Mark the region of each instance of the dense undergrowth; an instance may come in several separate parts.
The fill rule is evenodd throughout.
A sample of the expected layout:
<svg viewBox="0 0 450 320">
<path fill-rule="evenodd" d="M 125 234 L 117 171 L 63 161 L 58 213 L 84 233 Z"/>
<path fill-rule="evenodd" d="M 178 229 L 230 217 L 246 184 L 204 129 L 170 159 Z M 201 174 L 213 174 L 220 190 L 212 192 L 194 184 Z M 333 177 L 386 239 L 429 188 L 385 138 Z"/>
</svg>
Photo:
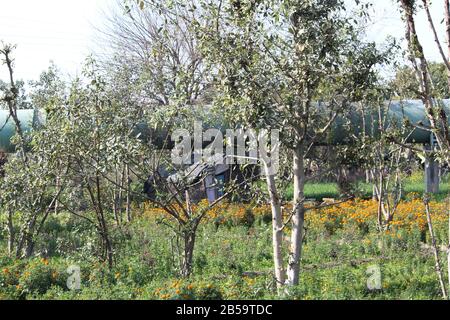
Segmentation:
<svg viewBox="0 0 450 320">
<path fill-rule="evenodd" d="M 173 233 L 165 224 L 160 210 L 143 205 L 133 222 L 116 227 L 112 230 L 115 249 L 115 266 L 111 269 L 96 259 L 98 246 L 95 232 L 87 225 L 66 213 L 61 213 L 51 218 L 37 247 L 37 256 L 28 260 L 15 260 L 2 251 L 0 261 L 0 299 L 268 299 L 277 298 L 272 272 L 270 211 L 268 207 L 256 207 L 233 204 L 224 204 L 209 213 L 207 221 L 200 230 L 195 251 L 193 276 L 187 279 L 179 278 L 177 243 Z M 409 194 L 407 201 L 401 203 L 390 229 L 381 233 L 376 230 L 376 203 L 370 200 L 358 200 L 315 211 L 307 211 L 306 235 L 300 285 L 285 294 L 282 298 L 297 299 L 440 299 L 440 291 L 434 268 L 423 206 L 417 194 Z M 433 201 L 431 205 L 438 243 L 445 244 L 447 218 L 446 203 Z M 81 285 L 79 290 L 67 289 L 68 266 L 80 266 Z M 367 283 L 372 267 L 380 270 L 382 288 L 369 291 Z M 6 247 L 3 234 L 2 248 Z"/>
</svg>

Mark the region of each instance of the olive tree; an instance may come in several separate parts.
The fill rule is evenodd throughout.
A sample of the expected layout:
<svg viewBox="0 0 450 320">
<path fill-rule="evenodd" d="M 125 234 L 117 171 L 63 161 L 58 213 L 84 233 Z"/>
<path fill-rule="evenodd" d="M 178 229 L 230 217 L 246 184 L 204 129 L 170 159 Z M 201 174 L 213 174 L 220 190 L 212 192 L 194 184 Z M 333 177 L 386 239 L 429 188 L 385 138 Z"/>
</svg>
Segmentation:
<svg viewBox="0 0 450 320">
<path fill-rule="evenodd" d="M 220 29 L 219 33 L 206 32 L 205 37 L 212 45 L 204 50 L 221 66 L 218 72 L 224 87 L 222 100 L 250 125 L 281 129 L 282 143 L 293 151 L 292 169 L 294 190 L 293 209 L 288 216 L 288 221 L 281 222 L 277 201 L 271 196 L 275 224 L 274 231 L 279 233 L 287 222 L 291 221 L 291 228 L 289 258 L 286 269 L 287 279 L 283 276 L 283 271 L 277 273 L 277 282 L 282 284 L 297 285 L 299 280 L 301 253 L 304 231 L 305 208 L 304 204 L 305 162 L 315 144 L 323 139 L 338 115 L 348 108 L 351 102 L 360 99 L 362 93 L 374 80 L 374 67 L 386 58 L 373 44 L 362 42 L 354 33 L 359 21 L 347 17 L 345 4 L 340 1 L 269 1 L 265 2 L 241 1 L 239 7 L 232 1 L 222 6 L 223 14 L 215 13 L 225 26 L 227 22 L 231 27 Z M 270 194 L 276 194 L 270 176 L 268 182 Z"/>
<path fill-rule="evenodd" d="M 101 242 L 101 257 L 112 267 L 114 250 L 110 232 L 114 202 L 110 201 L 109 192 L 115 185 L 114 173 L 118 165 L 139 159 L 142 155 L 140 145 L 139 134 L 136 129 L 140 119 L 140 114 L 125 108 L 114 96 L 108 88 L 99 71 L 95 61 L 89 59 L 86 65 L 83 78 L 75 80 L 72 84 L 67 98 L 62 105 L 47 104 L 47 120 L 43 128 L 36 133 L 35 142 L 35 152 L 46 156 L 54 170 L 65 166 L 66 170 L 60 174 L 60 184 L 64 190 L 57 198 L 62 208 L 92 223 L 99 235 Z M 86 199 L 87 206 L 80 203 L 80 199 Z"/>
<path fill-rule="evenodd" d="M 152 141 L 142 146 L 146 151 L 139 164 L 135 162 L 127 165 L 139 182 L 146 185 L 147 195 L 146 200 L 163 210 L 166 214 L 160 221 L 174 232 L 180 259 L 179 268 L 181 275 L 187 277 L 192 273 L 193 258 L 197 231 L 208 211 L 226 197 L 222 197 L 216 202 L 198 207 L 191 199 L 191 187 L 200 185 L 204 179 L 202 175 L 193 181 L 189 168 L 175 167 L 171 161 L 170 153 L 171 139 L 170 135 L 175 129 L 192 128 L 194 121 L 205 120 L 204 106 L 210 103 L 209 76 L 198 47 L 197 35 L 184 17 L 191 13 L 181 7 L 179 19 L 164 10 L 157 12 L 145 10 L 144 1 L 133 1 L 126 4 L 118 2 L 107 16 L 105 24 L 102 29 L 104 38 L 108 44 L 109 54 L 100 58 L 113 94 L 128 108 L 143 114 L 141 122 L 151 129 L 159 143 Z M 168 172 L 177 177 L 176 181 L 169 180 L 160 171 Z M 204 163 L 198 163 L 199 168 Z"/>
<path fill-rule="evenodd" d="M 198 34 L 202 55 L 210 64 L 216 87 L 215 104 L 238 124 L 259 129 L 280 129 L 282 144 L 292 150 L 293 156 L 292 167 L 294 190 L 293 210 L 288 216 L 288 221 L 283 221 L 280 194 L 276 187 L 276 173 L 267 170 L 267 183 L 272 206 L 273 218 L 275 272 L 278 285 L 298 285 L 305 212 L 304 200 L 305 172 L 305 160 L 312 148 L 326 133 L 339 113 L 349 105 L 371 82 L 375 66 L 385 58 L 374 45 L 360 41 L 356 35 L 356 29 L 359 21 L 347 15 L 343 1 L 230 1 L 195 1 L 190 4 L 174 1 L 162 2 L 144 1 L 149 10 L 159 10 L 172 15 L 173 19 L 184 19 Z M 281 243 L 283 228 L 290 221 L 292 225 L 288 266 L 283 268 Z M 181 7 L 191 13 L 183 16 L 178 13 Z M 320 100 L 327 102 L 321 105 Z"/>
<path fill-rule="evenodd" d="M 450 134 L 448 122 L 448 111 L 444 106 L 440 97 L 436 95 L 432 76 L 430 72 L 430 65 L 418 36 L 415 17 L 420 5 L 424 8 L 437 48 L 446 67 L 450 78 L 450 45 L 446 55 L 437 33 L 435 22 L 435 17 L 432 16 L 430 10 L 430 0 L 417 1 L 413 0 L 400 0 L 398 1 L 405 27 L 405 37 L 408 47 L 408 59 L 416 77 L 418 86 L 417 89 L 418 94 L 425 107 L 425 114 L 429 123 L 425 124 L 420 123 L 416 124 L 411 124 L 413 127 L 425 130 L 435 137 L 437 144 L 437 153 L 433 150 L 426 151 L 426 156 L 434 157 L 448 165 L 450 164 Z M 439 254 L 435 243 L 433 241 L 433 249 L 435 254 L 436 270 L 440 282 L 442 294 L 445 299 L 448 298 L 448 292 L 443 281 L 442 270 L 440 266 Z M 450 10 L 449 1 L 444 1 L 444 19 L 446 23 L 445 33 L 447 41 L 450 41 Z M 424 204 L 428 216 L 429 212 L 427 194 L 425 195 Z M 450 265 L 450 240 L 447 251 L 447 261 L 449 267 Z M 431 234 L 433 234 L 431 217 L 430 215 L 428 222 Z M 448 281 L 450 281 L 450 272 L 449 270 Z M 450 226 L 450 214 L 449 216 L 449 228 Z M 450 88 L 450 80 L 448 83 Z"/>
<path fill-rule="evenodd" d="M 14 75 L 14 63 L 13 54 L 14 46 L 2 43 L 0 50 L 2 61 L 8 71 L 9 79 L 9 85 L 2 84 L 1 101 L 7 108 L 9 112 L 8 120 L 12 119 L 16 133 L 12 140 L 17 152 L 2 168 L 3 173 L 0 182 L 2 192 L 0 196 L 0 203 L 3 214 L 7 216 L 6 223 L 8 234 L 8 254 L 13 254 L 14 246 L 17 239 L 16 257 L 29 257 L 33 250 L 34 243 L 33 238 L 38 218 L 42 212 L 50 210 L 48 200 L 50 183 L 45 178 L 46 166 L 42 164 L 39 155 L 30 159 L 28 152 L 30 145 L 29 133 L 24 132 L 23 127 L 18 116 L 18 109 L 27 107 L 26 98 L 23 91 L 23 82 L 16 81 Z M 15 220 L 19 222 L 19 228 L 14 225 Z M 43 220 L 47 219 L 45 212 Z M 18 236 L 16 240 L 16 229 Z"/>
</svg>

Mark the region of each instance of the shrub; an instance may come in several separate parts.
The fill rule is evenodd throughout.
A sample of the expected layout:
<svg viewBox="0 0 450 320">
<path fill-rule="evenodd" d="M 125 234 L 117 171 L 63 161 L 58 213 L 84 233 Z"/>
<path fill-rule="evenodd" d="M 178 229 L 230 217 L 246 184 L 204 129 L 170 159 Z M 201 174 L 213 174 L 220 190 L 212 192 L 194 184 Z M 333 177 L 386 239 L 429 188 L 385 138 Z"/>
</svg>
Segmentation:
<svg viewBox="0 0 450 320">
<path fill-rule="evenodd" d="M 223 296 L 222 292 L 219 287 L 213 284 L 202 281 L 197 283 L 193 282 L 189 283 L 184 280 L 177 280 L 172 282 L 169 286 L 165 286 L 161 287 L 155 289 L 153 294 L 155 298 L 159 299 L 168 300 L 222 300 Z"/>
<path fill-rule="evenodd" d="M 29 263 L 25 268 L 19 279 L 19 289 L 26 294 L 31 293 L 35 293 L 42 294 L 46 292 L 49 288 L 55 285 L 65 288 L 67 276 L 64 269 L 54 266 L 50 264 L 49 260 L 45 259 L 32 259 Z"/>
<path fill-rule="evenodd" d="M 19 278 L 25 266 L 25 264 L 21 262 L 18 262 L 11 265 L 3 266 L 0 275 L 0 287 L 4 288 L 10 286 L 15 286 L 19 284 Z"/>
</svg>

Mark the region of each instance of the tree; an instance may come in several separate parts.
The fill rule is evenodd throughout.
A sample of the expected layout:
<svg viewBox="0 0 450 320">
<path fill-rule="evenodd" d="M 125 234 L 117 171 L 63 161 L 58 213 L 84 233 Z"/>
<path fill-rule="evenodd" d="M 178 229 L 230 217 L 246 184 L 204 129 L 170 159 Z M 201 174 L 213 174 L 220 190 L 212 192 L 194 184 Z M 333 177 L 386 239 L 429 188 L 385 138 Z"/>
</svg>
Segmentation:
<svg viewBox="0 0 450 320">
<path fill-rule="evenodd" d="M 400 66 L 396 72 L 395 79 L 390 84 L 394 92 L 394 97 L 402 99 L 420 99 L 421 97 L 419 90 L 418 92 L 419 83 L 415 75 L 415 72 L 413 68 L 406 66 Z M 450 98 L 448 82 L 447 81 L 447 73 L 448 71 L 444 63 L 431 62 L 429 65 L 429 69 L 431 80 L 433 84 L 433 96 L 445 99 Z"/>
<path fill-rule="evenodd" d="M 312 147 L 327 131 L 339 113 L 348 106 L 350 101 L 357 100 L 374 78 L 374 66 L 386 58 L 376 50 L 374 45 L 360 42 L 355 35 L 356 20 L 344 17 L 345 6 L 342 1 L 222 1 L 217 3 L 198 1 L 186 9 L 193 14 L 183 17 L 198 32 L 203 56 L 213 67 L 217 88 L 216 105 L 233 117 L 233 123 L 260 129 L 281 129 L 282 143 L 293 151 L 293 172 L 294 191 L 293 210 L 288 219 L 292 222 L 291 245 L 287 267 L 287 285 L 298 285 L 305 209 L 304 204 L 305 161 Z M 285 284 L 285 271 L 282 266 L 281 241 L 284 224 L 280 204 L 280 196 L 275 184 L 276 176 L 266 165 L 268 187 L 272 206 L 273 218 L 275 273 L 279 287 Z M 164 12 L 177 12 L 176 8 L 187 6 L 173 1 L 166 3 L 147 1 L 148 6 L 153 6 Z M 315 102 L 320 100 L 327 101 L 326 107 Z"/>
<path fill-rule="evenodd" d="M 138 6 L 134 5 L 125 5 L 118 2 L 111 12 L 106 17 L 106 22 L 102 30 L 103 38 L 111 52 L 99 58 L 116 84 L 115 89 L 118 94 L 126 95 L 130 103 L 137 103 L 141 108 L 156 109 L 162 109 L 177 108 L 195 104 L 204 97 L 204 92 L 207 85 L 206 72 L 202 57 L 198 51 L 197 37 L 184 19 L 175 18 L 165 11 L 156 12 L 141 9 L 141 4 L 145 1 L 137 1 Z M 180 15 L 189 15 L 188 11 L 181 9 Z"/>
<path fill-rule="evenodd" d="M 0 54 L 2 57 L 3 64 L 6 65 L 9 77 L 9 85 L 1 91 L 5 90 L 5 92 L 3 93 L 1 101 L 5 103 L 9 111 L 11 119 L 12 118 L 16 128 L 16 132 L 19 141 L 17 145 L 24 162 L 27 162 L 26 143 L 23 131 L 19 120 L 17 115 L 17 111 L 19 108 L 19 97 L 20 92 L 19 87 L 16 86 L 16 82 L 14 76 L 12 53 L 15 47 L 9 44 L 2 44 L 3 48 L 0 48 Z"/>
<path fill-rule="evenodd" d="M 418 3 L 410 0 L 399 0 L 400 7 L 405 21 L 406 38 L 408 46 L 409 60 L 413 68 L 418 84 L 418 92 L 424 105 L 427 118 L 429 123 L 423 126 L 419 124 L 413 124 L 414 126 L 430 132 L 430 136 L 434 136 L 437 142 L 439 152 L 437 156 L 443 162 L 450 164 L 450 137 L 447 112 L 442 103 L 433 91 L 433 84 L 428 61 L 424 54 L 424 51 L 417 34 L 415 19 Z M 450 73 L 450 50 L 448 58 L 446 57 L 436 31 L 433 19 L 430 13 L 428 0 L 422 0 L 423 5 L 438 49 L 444 63 Z M 445 1 L 445 6 L 444 10 L 447 29 L 446 33 L 448 41 L 450 38 L 450 9 L 448 1 Z M 441 282 L 442 290 L 442 295 L 446 299 L 448 295 L 442 281 Z M 448 253 L 448 264 L 450 268 L 450 242 L 449 240 L 447 255 Z M 442 279 L 442 268 L 436 268 L 439 279 Z M 432 150 L 427 152 L 429 157 L 435 157 L 434 151 Z M 427 221 L 432 234 L 431 216 Z M 435 255 L 436 267 L 440 264 L 439 257 Z M 427 200 L 425 195 L 424 204 L 427 210 Z M 435 243 L 433 243 L 435 252 L 436 252 Z M 450 225 L 450 214 L 449 216 L 449 227 Z M 450 280 L 450 270 L 448 279 Z"/>
<path fill-rule="evenodd" d="M 108 201 L 108 190 L 114 186 L 114 181 L 111 177 L 119 164 L 129 163 L 130 159 L 139 159 L 141 155 L 140 142 L 136 128 L 140 120 L 140 114 L 124 107 L 112 95 L 98 70 L 95 61 L 89 59 L 85 67 L 84 78 L 75 80 L 71 87 L 67 100 L 62 100 L 64 104 L 59 104 L 59 99 L 50 99 L 50 104 L 45 105 L 48 111 L 46 124 L 36 134 L 34 138 L 35 147 L 33 151 L 45 156 L 47 161 L 60 180 L 59 184 L 63 190 L 57 198 L 62 207 L 77 216 L 90 222 L 98 233 L 101 245 L 101 257 L 112 268 L 114 259 L 114 250 L 110 232 L 110 213 L 112 213 L 113 202 Z M 80 199 L 86 199 L 90 205 L 84 210 L 80 210 Z M 61 173 L 61 167 L 66 169 Z"/>
<path fill-rule="evenodd" d="M 16 135 L 13 140 L 16 146 L 18 158 L 11 161 L 3 168 L 3 174 L 0 183 L 4 185 L 8 183 L 9 172 L 14 175 L 18 174 L 20 175 L 29 170 L 32 166 L 29 162 L 27 151 L 28 145 L 28 140 L 26 135 L 23 131 L 18 116 L 18 109 L 24 105 L 23 92 L 21 89 L 23 82 L 16 82 L 14 76 L 14 71 L 12 54 L 15 47 L 11 45 L 2 43 L 2 48 L 0 48 L 0 53 L 6 66 L 9 77 L 9 85 L 1 84 L 2 94 L 0 103 L 5 104 L 9 112 L 9 116 L 14 122 Z M 22 205 L 26 207 L 23 217 L 23 223 L 20 229 L 20 238 L 16 254 L 17 258 L 21 256 L 23 247 L 26 240 L 30 245 L 30 235 L 39 210 L 42 205 L 43 194 L 39 193 L 31 193 L 29 201 L 21 202 L 14 198 L 18 193 L 29 185 L 25 182 L 29 176 L 16 176 L 17 182 L 13 178 L 11 187 L 4 187 L 1 196 L 0 203 L 7 213 L 8 247 L 9 254 L 13 253 L 14 242 L 15 238 L 14 213 L 14 207 L 23 208 Z M 28 250 L 25 253 L 26 257 L 29 253 Z M 36 194 L 38 198 L 33 198 Z M 40 191 L 45 190 L 41 188 Z"/>
<path fill-rule="evenodd" d="M 248 117 L 246 123 L 250 125 L 258 125 L 257 120 L 264 127 L 279 128 L 282 133 L 282 143 L 293 151 L 293 164 L 292 168 L 294 187 L 293 209 L 289 217 L 292 223 L 291 244 L 287 269 L 287 285 L 298 285 L 303 237 L 305 206 L 304 208 L 305 162 L 313 145 L 322 139 L 338 115 L 348 108 L 351 102 L 360 99 L 365 90 L 374 79 L 373 67 L 386 58 L 372 45 L 358 40 L 353 31 L 358 22 L 344 17 L 345 7 L 343 2 L 313 1 L 309 2 L 289 1 L 260 4 L 250 1 L 242 3 L 239 9 L 232 5 L 228 13 L 226 4 L 223 10 L 230 15 L 225 20 L 233 26 L 227 34 L 225 30 L 215 43 L 220 52 L 215 57 L 225 57 L 220 60 L 226 87 L 225 93 L 233 102 L 232 106 Z M 272 201 L 277 226 L 273 229 L 279 230 L 286 222 L 281 225 L 276 202 Z M 282 277 L 277 281 L 284 283 Z M 321 104 L 316 101 L 327 101 Z"/>
<path fill-rule="evenodd" d="M 118 5 L 115 11 L 109 15 L 103 33 L 109 44 L 112 54 L 101 59 L 108 77 L 114 84 L 111 89 L 118 101 L 123 101 L 124 107 L 142 113 L 142 122 L 158 135 L 159 146 L 147 144 L 145 154 L 142 158 L 145 165 L 127 164 L 128 170 L 141 173 L 136 176 L 137 180 L 151 187 L 155 194 L 147 200 L 163 209 L 167 216 L 162 222 L 174 231 L 177 243 L 181 242 L 180 271 L 182 276 L 187 277 L 192 273 L 193 257 L 197 230 L 208 210 L 227 197 L 223 197 L 215 203 L 200 206 L 192 202 L 189 189 L 192 183 L 188 169 L 173 166 L 167 149 L 171 142 L 169 134 L 174 130 L 185 127 L 192 127 L 194 120 L 211 119 L 211 112 L 204 114 L 204 107 L 209 102 L 208 77 L 202 56 L 198 49 L 197 37 L 190 25 L 182 18 L 177 18 L 164 10 L 157 13 L 143 9 L 143 2 L 134 2 L 127 5 Z M 179 177 L 176 183 L 160 175 L 161 167 Z M 187 16 L 189 12 L 181 8 L 180 15 Z M 202 183 L 205 177 L 201 176 L 195 185 Z"/>
<path fill-rule="evenodd" d="M 408 164 L 408 158 L 409 154 L 406 145 L 406 141 L 410 134 L 410 129 L 405 124 L 407 122 L 397 118 L 390 113 L 392 106 L 391 102 L 386 103 L 385 98 L 386 94 L 382 88 L 378 88 L 362 102 L 355 104 L 356 111 L 359 115 L 360 123 L 354 123 L 350 124 L 350 134 L 352 143 L 356 146 L 357 156 L 365 169 L 369 172 L 369 180 L 373 187 L 373 197 L 378 201 L 377 219 L 378 229 L 381 231 L 388 229 L 394 217 L 403 195 L 403 187 L 402 182 L 405 170 Z M 361 129 L 355 134 L 355 126 Z"/>
<path fill-rule="evenodd" d="M 40 74 L 39 80 L 29 82 L 30 87 L 29 98 L 34 109 L 36 109 L 50 113 L 53 108 L 57 108 L 64 104 L 67 94 L 67 88 L 66 84 L 61 77 L 60 70 L 52 61 L 47 70 Z"/>
</svg>

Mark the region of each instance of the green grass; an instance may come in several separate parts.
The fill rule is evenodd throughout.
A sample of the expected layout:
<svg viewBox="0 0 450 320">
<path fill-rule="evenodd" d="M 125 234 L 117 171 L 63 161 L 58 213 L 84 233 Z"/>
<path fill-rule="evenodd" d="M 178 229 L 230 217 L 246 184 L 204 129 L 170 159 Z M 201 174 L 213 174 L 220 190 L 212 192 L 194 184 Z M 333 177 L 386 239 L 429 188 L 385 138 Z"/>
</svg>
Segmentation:
<svg viewBox="0 0 450 320">
<path fill-rule="evenodd" d="M 339 198 L 340 194 L 336 183 L 327 182 L 329 183 L 307 183 L 305 186 L 305 198 L 310 199 L 322 200 L 324 198 Z M 422 172 L 419 172 L 404 180 L 403 191 L 406 196 L 409 193 L 416 193 L 423 194 L 425 191 L 425 186 Z M 364 182 L 358 182 L 354 187 L 356 195 L 363 198 L 372 198 L 372 185 Z M 443 178 L 440 184 L 440 188 L 439 193 L 434 195 L 433 198 L 440 201 L 445 199 L 448 195 L 450 191 L 449 176 Z M 284 191 L 284 195 L 287 200 L 292 200 L 293 194 L 293 186 L 291 185 Z"/>
<path fill-rule="evenodd" d="M 74 251 L 67 251 L 64 257 L 52 256 L 45 265 L 40 258 L 22 261 L 15 261 L 0 254 L 0 298 L 13 299 L 161 299 L 161 293 L 168 294 L 163 299 L 181 299 L 185 293 L 191 299 L 278 299 L 272 275 L 272 256 L 271 229 L 269 225 L 257 220 L 254 226 L 250 228 L 238 225 L 228 227 L 222 226 L 217 230 L 211 225 L 204 225 L 199 231 L 194 263 L 194 274 L 190 279 L 182 280 L 176 288 L 173 283 L 181 279 L 177 275 L 175 254 L 171 245 L 171 232 L 162 225 L 143 219 L 138 219 L 121 232 L 127 232 L 127 238 L 115 235 L 116 263 L 112 270 L 99 263 L 85 251 L 91 239 L 86 234 L 78 236 L 81 246 Z M 331 234 L 319 229 L 309 228 L 303 251 L 301 283 L 282 298 L 293 299 L 440 299 L 439 285 L 434 271 L 432 254 L 420 249 L 420 232 L 412 231 L 401 239 L 377 233 L 373 224 L 367 232 L 360 232 L 352 227 L 337 229 Z M 66 267 L 74 264 L 81 266 L 81 291 L 70 291 L 65 287 Z M 380 290 L 371 291 L 367 289 L 368 269 L 375 266 L 381 271 L 382 286 Z M 59 233 L 61 243 L 74 241 Z M 63 222 L 59 227 L 62 232 L 66 227 Z M 255 276 L 245 276 L 249 272 L 254 272 Z M 194 289 L 187 289 L 192 284 Z"/>
<path fill-rule="evenodd" d="M 90 224 L 70 214 L 62 212 L 50 217 L 36 246 L 36 252 L 45 252 L 49 257 L 47 262 L 38 257 L 26 260 L 16 260 L 6 256 L 6 232 L 0 229 L 0 299 L 180 299 L 186 297 L 190 299 L 278 299 L 272 274 L 273 265 L 271 220 L 261 216 L 256 218 L 250 227 L 237 220 L 217 227 L 212 223 L 201 225 L 198 232 L 194 257 L 194 273 L 191 278 L 181 281 L 180 287 L 174 285 L 175 281 L 179 281 L 178 254 L 174 233 L 167 226 L 152 219 L 137 216 L 132 223 L 115 227 L 110 212 L 109 219 L 115 252 L 115 264 L 111 270 L 98 260 L 99 248 L 98 236 Z M 423 231 L 416 227 L 402 230 L 397 234 L 379 233 L 374 221 L 361 225 L 348 223 L 340 226 L 337 219 L 319 227 L 306 220 L 307 231 L 304 243 L 300 284 L 282 298 L 305 299 L 440 299 L 440 291 L 434 268 L 432 252 L 422 245 Z M 333 183 L 306 184 L 306 198 L 338 197 L 337 185 Z M 81 291 L 71 291 L 66 288 L 67 268 L 73 264 L 81 267 Z M 375 266 L 381 271 L 382 289 L 373 291 L 367 289 L 368 269 Z M 418 173 L 406 180 L 404 192 L 423 192 L 423 184 Z M 446 244 L 448 229 L 446 224 L 435 225 L 438 244 Z M 442 200 L 449 188 L 445 179 L 436 198 Z M 370 185 L 359 184 L 362 194 L 371 195 Z M 444 274 L 447 274 L 447 265 L 442 254 Z M 285 260 L 288 254 L 288 243 L 284 245 Z"/>
<path fill-rule="evenodd" d="M 315 199 L 320 200 L 324 198 L 338 198 L 339 194 L 338 188 L 336 183 L 310 183 L 305 185 L 305 197 L 308 199 Z M 290 201 L 293 197 L 293 187 L 291 186 L 286 189 L 285 193 L 285 197 Z"/>
</svg>

